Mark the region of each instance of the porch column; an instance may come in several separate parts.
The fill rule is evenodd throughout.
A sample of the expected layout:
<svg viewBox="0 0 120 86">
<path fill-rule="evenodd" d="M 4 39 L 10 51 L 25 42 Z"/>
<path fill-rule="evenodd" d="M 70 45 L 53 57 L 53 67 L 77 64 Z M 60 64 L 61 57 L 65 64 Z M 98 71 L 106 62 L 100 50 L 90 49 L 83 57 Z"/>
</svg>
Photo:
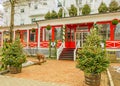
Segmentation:
<svg viewBox="0 0 120 86">
<path fill-rule="evenodd" d="M 114 40 L 114 36 L 115 24 L 114 26 L 111 22 L 110 25 L 110 40 Z"/>
<path fill-rule="evenodd" d="M 51 32 L 52 36 L 52 41 L 56 40 L 55 39 L 55 36 L 54 27 L 52 27 L 52 34 Z"/>
<path fill-rule="evenodd" d="M 41 28 L 39 26 L 38 31 L 38 49 L 40 46 L 40 30 Z"/>
<path fill-rule="evenodd" d="M 29 29 L 27 29 L 27 49 L 29 46 Z"/>
</svg>

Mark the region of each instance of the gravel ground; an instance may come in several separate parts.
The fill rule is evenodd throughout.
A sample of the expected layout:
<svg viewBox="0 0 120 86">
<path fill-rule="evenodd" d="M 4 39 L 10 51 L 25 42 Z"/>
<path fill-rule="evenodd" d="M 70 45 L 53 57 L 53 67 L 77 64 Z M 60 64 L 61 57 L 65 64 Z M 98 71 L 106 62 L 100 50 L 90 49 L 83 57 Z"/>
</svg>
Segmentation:
<svg viewBox="0 0 120 86">
<path fill-rule="evenodd" d="M 76 63 L 74 61 L 58 60 L 59 61 L 55 60 L 46 60 L 48 61 L 40 65 L 35 65 L 23 68 L 22 71 L 22 73 L 16 74 L 9 74 L 11 73 L 6 74 L 6 76 L 10 76 L 18 78 L 23 78 L 27 79 L 36 80 L 42 82 L 48 82 L 61 84 L 65 84 L 69 86 L 83 86 L 84 82 L 84 73 L 75 67 L 76 65 Z M 101 86 L 108 86 L 108 79 L 106 73 L 104 73 L 106 72 L 102 73 Z M 36 62 L 37 60 L 33 58 L 29 58 L 29 60 Z"/>
</svg>

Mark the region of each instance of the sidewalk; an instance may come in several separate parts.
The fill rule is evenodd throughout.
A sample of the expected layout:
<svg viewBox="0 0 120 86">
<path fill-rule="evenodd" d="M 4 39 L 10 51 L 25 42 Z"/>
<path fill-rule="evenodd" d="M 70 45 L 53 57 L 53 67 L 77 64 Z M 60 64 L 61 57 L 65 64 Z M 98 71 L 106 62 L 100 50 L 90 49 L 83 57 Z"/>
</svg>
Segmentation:
<svg viewBox="0 0 120 86">
<path fill-rule="evenodd" d="M 4 76 L 0 75 L 0 86 L 68 86 L 66 85 L 58 84 L 46 82 L 42 82 L 38 81 L 25 79 L 19 78 L 15 78 L 7 76 Z"/>
</svg>

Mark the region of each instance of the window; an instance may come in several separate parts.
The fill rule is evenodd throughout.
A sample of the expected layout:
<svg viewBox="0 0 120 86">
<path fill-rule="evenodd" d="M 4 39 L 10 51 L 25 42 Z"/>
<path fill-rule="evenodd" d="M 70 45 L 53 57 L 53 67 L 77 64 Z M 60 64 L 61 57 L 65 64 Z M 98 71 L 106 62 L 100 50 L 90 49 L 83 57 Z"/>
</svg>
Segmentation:
<svg viewBox="0 0 120 86">
<path fill-rule="evenodd" d="M 31 20 L 32 24 L 36 19 L 34 18 L 32 18 Z"/>
<path fill-rule="evenodd" d="M 34 9 L 38 9 L 38 6 L 36 5 L 35 4 Z"/>
<path fill-rule="evenodd" d="M 114 40 L 120 40 L 120 22 L 119 25 L 118 23 L 114 32 Z"/>
<path fill-rule="evenodd" d="M 20 25 L 24 25 L 24 19 L 21 19 L 21 21 Z"/>
<path fill-rule="evenodd" d="M 97 25 L 99 29 L 99 35 L 102 36 L 102 39 L 107 40 L 109 40 L 110 36 L 110 25 L 108 24 L 97 24 Z"/>
<path fill-rule="evenodd" d="M 43 5 L 47 5 L 47 3 L 45 2 L 43 2 Z"/>
<path fill-rule="evenodd" d="M 24 9 L 21 9 L 21 13 L 24 13 Z"/>
<path fill-rule="evenodd" d="M 36 34 L 31 31 L 30 32 L 30 42 L 36 42 Z"/>
<path fill-rule="evenodd" d="M 26 30 L 23 34 L 23 41 L 26 42 L 27 42 L 27 32 Z"/>
<path fill-rule="evenodd" d="M 46 28 L 44 29 L 45 33 L 45 41 L 47 41 L 51 40 L 51 38 L 52 30 L 47 30 Z"/>
<path fill-rule="evenodd" d="M 54 29 L 55 33 L 55 40 L 62 40 L 62 31 L 61 27 L 58 27 Z"/>
</svg>

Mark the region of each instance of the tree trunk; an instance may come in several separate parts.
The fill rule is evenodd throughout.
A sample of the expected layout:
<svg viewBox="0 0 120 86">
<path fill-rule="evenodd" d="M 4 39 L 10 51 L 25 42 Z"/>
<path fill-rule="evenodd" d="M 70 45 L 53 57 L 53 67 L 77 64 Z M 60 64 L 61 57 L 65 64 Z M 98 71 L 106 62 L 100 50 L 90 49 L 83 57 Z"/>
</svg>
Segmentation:
<svg viewBox="0 0 120 86">
<path fill-rule="evenodd" d="M 10 40 L 11 44 L 13 40 L 13 35 L 14 23 L 14 17 L 15 9 L 14 11 L 15 4 L 15 0 L 14 0 L 10 2 L 11 4 L 11 14 L 10 27 Z"/>
</svg>

